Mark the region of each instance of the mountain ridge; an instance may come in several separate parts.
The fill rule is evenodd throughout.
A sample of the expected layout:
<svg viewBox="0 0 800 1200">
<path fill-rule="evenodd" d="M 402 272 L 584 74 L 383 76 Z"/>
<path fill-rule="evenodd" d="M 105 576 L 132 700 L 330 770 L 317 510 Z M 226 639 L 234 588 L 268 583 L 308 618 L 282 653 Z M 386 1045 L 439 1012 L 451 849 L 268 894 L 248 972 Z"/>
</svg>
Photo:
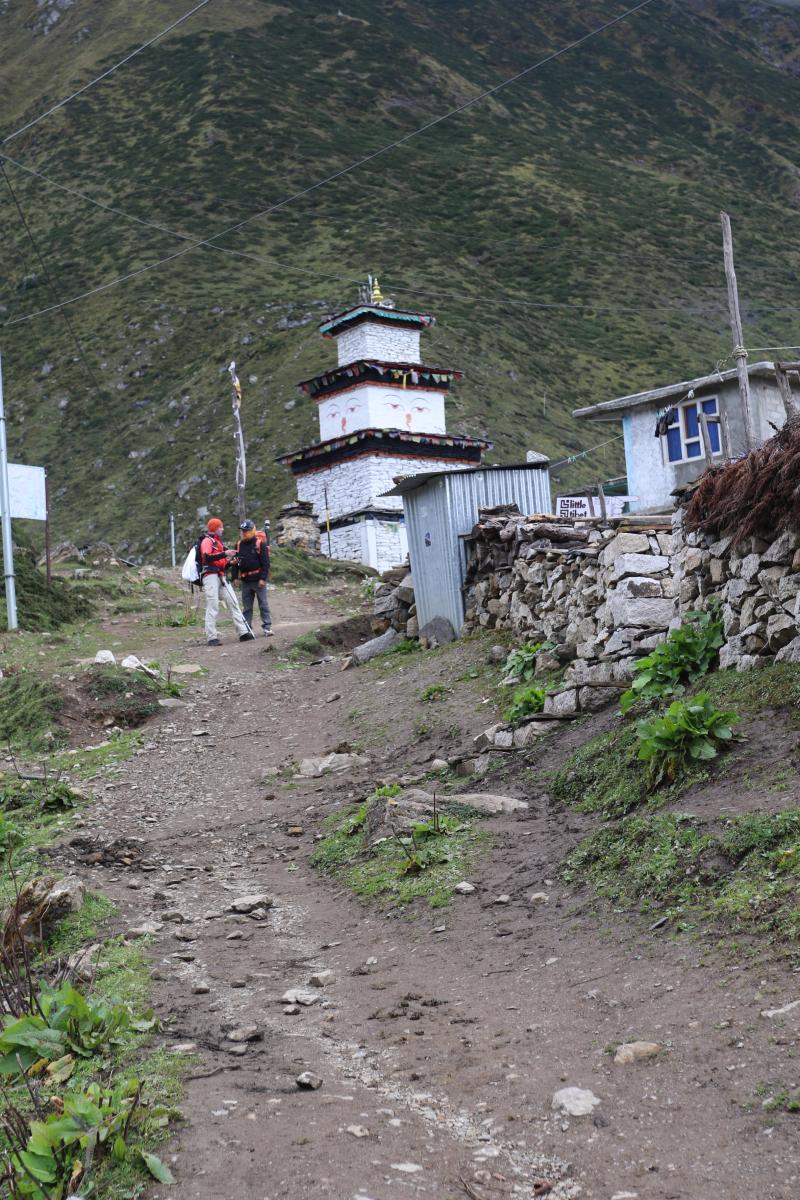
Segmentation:
<svg viewBox="0 0 800 1200">
<path fill-rule="evenodd" d="M 730 353 L 717 217 L 720 206 L 732 213 L 748 343 L 768 345 L 800 337 L 792 318 L 800 254 L 794 229 L 800 198 L 796 153 L 800 106 L 800 15 L 768 4 L 654 2 L 650 7 L 516 85 L 223 242 L 259 261 L 203 249 L 68 308 L 81 352 L 58 311 L 1 330 L 12 457 L 49 466 L 56 531 L 78 538 L 106 537 L 131 554 L 165 554 L 168 511 L 188 539 L 204 506 L 232 510 L 234 495 L 227 362 L 235 357 L 243 385 L 254 516 L 292 496 L 294 484 L 273 457 L 317 436 L 315 406 L 296 397 L 294 382 L 333 365 L 332 349 L 316 333 L 317 319 L 355 299 L 357 281 L 373 270 L 399 305 L 435 311 L 439 324 L 424 340 L 424 357 L 467 371 L 448 406 L 448 429 L 493 438 L 498 462 L 535 447 L 559 460 L 603 440 L 607 431 L 576 423 L 570 411 L 582 404 L 705 371 Z M 563 5 L 555 15 L 546 4 L 356 3 L 320 6 L 309 1 L 287 5 L 211 5 L 104 82 L 4 148 L 23 164 L 137 217 L 203 238 L 406 133 L 621 11 L 619 4 Z M 47 35 L 30 25 L 49 7 L 8 4 L 0 17 L 6 44 L 0 74 L 18 88 L 2 115 L 3 128 L 15 127 L 169 22 L 175 7 L 155 2 L 125 25 L 124 6 L 89 2 L 67 8 Z M 176 238 L 102 212 L 10 166 L 6 167 L 61 300 L 182 248 Z M 0 201 L 6 233 L 0 320 L 13 320 L 54 302 L 7 192 Z M 622 457 L 618 441 L 561 474 L 561 490 L 620 472 Z M 60 75 L 67 45 L 77 45 L 73 76 Z M 52 82 L 45 95 L 38 81 L 49 61 Z"/>
</svg>

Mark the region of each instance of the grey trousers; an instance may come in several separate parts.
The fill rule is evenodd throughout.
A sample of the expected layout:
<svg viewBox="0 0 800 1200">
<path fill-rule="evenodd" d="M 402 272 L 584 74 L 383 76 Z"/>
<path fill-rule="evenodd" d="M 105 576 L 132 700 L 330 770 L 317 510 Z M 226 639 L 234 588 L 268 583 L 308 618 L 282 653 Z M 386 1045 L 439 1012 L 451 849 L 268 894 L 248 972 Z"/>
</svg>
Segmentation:
<svg viewBox="0 0 800 1200">
<path fill-rule="evenodd" d="M 243 617 L 252 628 L 252 622 L 254 603 L 257 599 L 260 612 L 262 630 L 266 632 L 271 628 L 271 617 L 267 595 L 268 586 L 265 582 L 264 587 L 259 587 L 256 580 L 242 580 L 241 589 Z"/>
</svg>

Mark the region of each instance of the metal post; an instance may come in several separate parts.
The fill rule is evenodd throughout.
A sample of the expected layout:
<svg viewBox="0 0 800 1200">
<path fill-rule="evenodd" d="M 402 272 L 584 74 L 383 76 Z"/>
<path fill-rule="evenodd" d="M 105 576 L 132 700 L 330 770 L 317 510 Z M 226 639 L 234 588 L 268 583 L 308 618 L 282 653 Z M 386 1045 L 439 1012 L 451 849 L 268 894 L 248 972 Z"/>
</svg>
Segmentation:
<svg viewBox="0 0 800 1200">
<path fill-rule="evenodd" d="M 0 510 L 2 514 L 2 534 L 4 573 L 7 611 L 8 631 L 16 630 L 18 626 L 11 521 L 8 473 L 8 461 L 6 427 L 3 398 L 2 373 L 2 361 L 0 355 Z"/>
<path fill-rule="evenodd" d="M 175 531 L 175 526 L 174 513 L 170 512 L 169 516 L 170 522 L 170 533 L 171 555 L 171 563 L 173 570 L 176 566 L 176 554 Z"/>
</svg>

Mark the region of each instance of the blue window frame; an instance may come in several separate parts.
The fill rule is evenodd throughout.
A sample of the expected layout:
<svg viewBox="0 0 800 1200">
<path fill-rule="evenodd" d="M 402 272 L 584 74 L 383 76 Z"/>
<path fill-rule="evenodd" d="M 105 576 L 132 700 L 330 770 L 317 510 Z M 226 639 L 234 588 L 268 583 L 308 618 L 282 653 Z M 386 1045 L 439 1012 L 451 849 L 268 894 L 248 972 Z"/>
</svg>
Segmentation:
<svg viewBox="0 0 800 1200">
<path fill-rule="evenodd" d="M 666 460 L 672 463 L 686 462 L 703 457 L 703 447 L 699 422 L 699 411 L 709 417 L 718 415 L 717 397 L 701 400 L 699 407 L 697 401 L 689 401 L 676 407 L 667 426 L 664 447 Z M 709 421 L 707 426 L 713 455 L 719 454 L 721 449 L 720 428 L 718 423 Z"/>
</svg>

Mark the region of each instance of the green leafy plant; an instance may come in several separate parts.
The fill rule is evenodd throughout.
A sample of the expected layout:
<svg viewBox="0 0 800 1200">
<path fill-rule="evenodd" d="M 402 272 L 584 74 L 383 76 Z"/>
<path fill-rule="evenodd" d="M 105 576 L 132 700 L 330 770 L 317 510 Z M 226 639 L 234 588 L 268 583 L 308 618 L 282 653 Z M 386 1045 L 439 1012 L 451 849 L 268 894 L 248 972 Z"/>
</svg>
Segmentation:
<svg viewBox="0 0 800 1200">
<path fill-rule="evenodd" d="M 137 1157 L 155 1180 L 167 1184 L 174 1182 L 172 1174 L 156 1155 L 128 1144 L 135 1123 L 154 1125 L 167 1120 L 166 1111 L 150 1110 L 144 1118 L 139 1105 L 141 1086 L 137 1079 L 128 1079 L 112 1089 L 93 1082 L 83 1091 L 68 1092 L 62 1097 L 51 1097 L 48 1110 L 34 1096 L 37 1118 L 29 1122 L 17 1108 L 7 1108 L 3 1118 L 4 1131 L 11 1148 L 7 1158 L 6 1180 L 12 1200 L 61 1200 L 79 1189 L 88 1195 L 89 1177 L 95 1162 L 108 1152 L 117 1163 Z"/>
<path fill-rule="evenodd" d="M 399 795 L 403 790 L 402 785 L 395 783 L 389 783 L 376 788 L 374 795 L 379 798 L 390 798 Z"/>
<path fill-rule="evenodd" d="M 446 686 L 442 684 L 432 684 L 427 686 L 422 690 L 420 698 L 423 703 L 432 703 L 443 700 L 448 695 L 448 690 Z"/>
<path fill-rule="evenodd" d="M 144 1032 L 155 1027 L 155 1021 L 151 1013 L 140 1019 L 133 1018 L 127 1006 L 118 1002 L 85 997 L 66 981 L 57 990 L 45 984 L 37 995 L 34 1011 L 5 1023 L 0 1034 L 0 1075 L 16 1075 L 21 1071 L 27 1071 L 38 1063 L 53 1063 L 70 1054 L 85 1058 L 92 1057 L 102 1046 L 118 1043 L 128 1031 Z"/>
<path fill-rule="evenodd" d="M 689 701 L 675 700 L 665 712 L 653 718 L 641 720 L 635 729 L 640 744 L 638 757 L 647 764 L 648 781 L 653 786 L 672 781 L 691 763 L 716 758 L 719 746 L 733 739 L 733 725 L 737 719 L 736 713 L 717 710 L 706 693 L 701 693 Z"/>
<path fill-rule="evenodd" d="M 507 675 L 514 677 L 523 683 L 530 682 L 535 678 L 536 666 L 536 656 L 542 650 L 553 649 L 554 643 L 547 641 L 533 643 L 528 643 L 511 651 L 505 661 L 504 669 Z"/>
<path fill-rule="evenodd" d="M 631 688 L 623 693 L 620 700 L 622 712 L 626 713 L 637 700 L 657 698 L 681 693 L 684 687 L 700 678 L 709 671 L 724 640 L 722 621 L 717 608 L 687 613 L 687 618 L 680 628 L 675 630 L 647 656 L 637 661 L 633 668 L 634 676 Z"/>
<path fill-rule="evenodd" d="M 511 723 L 530 715 L 542 712 L 544 708 L 546 689 L 538 685 L 529 685 L 516 690 L 510 704 L 503 712 L 504 721 Z"/>
</svg>

